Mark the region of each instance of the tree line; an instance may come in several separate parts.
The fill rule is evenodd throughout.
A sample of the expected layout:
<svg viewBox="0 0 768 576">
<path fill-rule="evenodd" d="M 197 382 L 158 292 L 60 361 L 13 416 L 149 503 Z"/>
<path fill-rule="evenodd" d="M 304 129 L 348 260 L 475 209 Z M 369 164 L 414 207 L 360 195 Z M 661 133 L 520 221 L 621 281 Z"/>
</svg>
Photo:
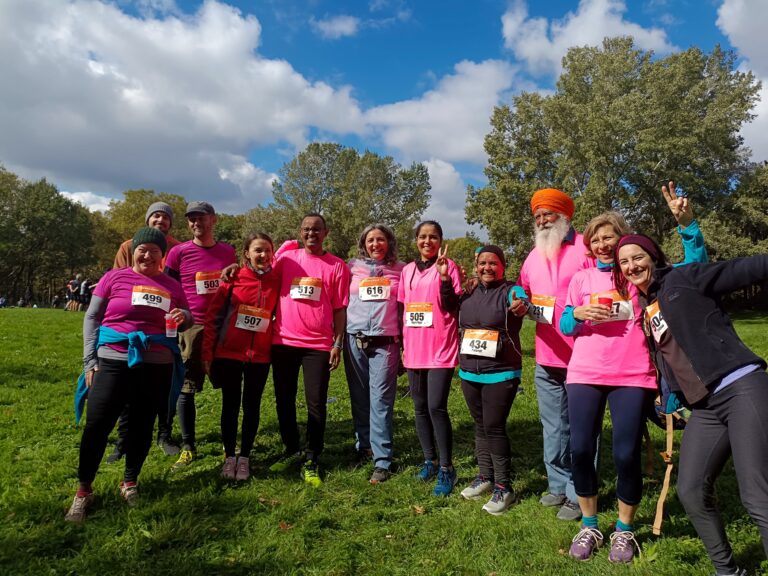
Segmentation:
<svg viewBox="0 0 768 576">
<path fill-rule="evenodd" d="M 673 259 L 683 257 L 659 189 L 669 179 L 681 184 L 693 201 L 712 258 L 722 259 L 768 251 L 768 166 L 751 162 L 739 130 L 751 119 L 761 85 L 750 72 L 737 70 L 735 54 L 716 47 L 708 54 L 694 47 L 662 58 L 636 48 L 631 38 L 610 38 L 598 47 L 572 47 L 564 57 L 562 72 L 552 93 L 522 92 L 494 109 L 485 141 L 487 186 L 467 188 L 465 210 L 466 223 L 478 225 L 510 255 L 508 277 L 514 278 L 532 243 L 531 193 L 542 187 L 557 187 L 569 193 L 576 202 L 575 226 L 579 230 L 593 216 L 607 209 L 619 210 L 632 226 L 657 238 Z M 331 143 L 312 143 L 282 167 L 272 189 L 272 200 L 239 215 L 220 214 L 216 237 L 238 247 L 243 234 L 256 230 L 268 232 L 277 243 L 296 236 L 299 221 L 305 212 L 323 213 L 332 232 L 325 243 L 330 251 L 344 258 L 355 254 L 358 234 L 370 222 L 384 222 L 395 230 L 403 260 L 415 257 L 411 231 L 429 205 L 431 186 L 425 165 L 416 162 L 404 168 L 392 158 Z M 13 301 L 30 288 L 40 302 L 54 294 L 77 271 L 97 278 L 111 266 L 117 246 L 143 223 L 146 208 L 157 199 L 171 204 L 177 217 L 171 234 L 184 241 L 191 236 L 183 220 L 186 197 L 143 189 L 125 191 L 121 200 L 112 200 L 106 213 L 93 212 L 62 196 L 49 181 L 28 182 L 0 167 L 0 293 Z M 469 270 L 479 239 L 471 234 L 451 241 L 451 255 Z"/>
</svg>

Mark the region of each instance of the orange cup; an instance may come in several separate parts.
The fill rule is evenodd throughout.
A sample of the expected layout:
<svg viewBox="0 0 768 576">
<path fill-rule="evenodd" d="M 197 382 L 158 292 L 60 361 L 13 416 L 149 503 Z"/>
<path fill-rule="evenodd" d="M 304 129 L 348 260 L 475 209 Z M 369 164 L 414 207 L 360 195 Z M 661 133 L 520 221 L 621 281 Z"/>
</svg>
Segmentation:
<svg viewBox="0 0 768 576">
<path fill-rule="evenodd" d="M 600 296 L 602 297 L 598 297 L 598 304 L 611 308 L 613 303 L 613 299 L 610 297 L 604 297 Z"/>
</svg>

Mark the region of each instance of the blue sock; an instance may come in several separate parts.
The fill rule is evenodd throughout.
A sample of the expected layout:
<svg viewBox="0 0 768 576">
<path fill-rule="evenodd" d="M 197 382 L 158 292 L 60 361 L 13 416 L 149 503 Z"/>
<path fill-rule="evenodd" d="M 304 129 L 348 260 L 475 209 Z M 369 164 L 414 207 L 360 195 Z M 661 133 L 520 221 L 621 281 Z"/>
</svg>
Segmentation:
<svg viewBox="0 0 768 576">
<path fill-rule="evenodd" d="M 582 526 L 595 529 L 598 529 L 598 519 L 597 515 L 589 516 L 584 515 L 582 518 Z"/>
<path fill-rule="evenodd" d="M 616 531 L 624 532 L 629 531 L 633 531 L 633 528 L 631 524 L 626 524 L 621 521 L 622 520 L 617 520 L 616 525 Z"/>
</svg>

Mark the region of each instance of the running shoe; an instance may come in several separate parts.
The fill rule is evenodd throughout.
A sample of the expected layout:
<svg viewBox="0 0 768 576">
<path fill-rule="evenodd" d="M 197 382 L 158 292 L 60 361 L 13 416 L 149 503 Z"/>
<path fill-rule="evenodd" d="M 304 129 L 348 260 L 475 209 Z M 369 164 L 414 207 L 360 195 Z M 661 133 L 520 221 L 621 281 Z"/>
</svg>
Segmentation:
<svg viewBox="0 0 768 576">
<path fill-rule="evenodd" d="M 172 467 L 172 471 L 177 471 L 185 468 L 190 465 L 195 458 L 195 451 L 185 448 L 180 453 L 178 460 L 174 463 Z"/>
<path fill-rule="evenodd" d="M 499 484 L 495 484 L 493 490 L 490 500 L 483 506 L 483 510 L 493 515 L 501 515 L 512 505 L 514 497 L 513 493 L 508 487 Z"/>
<path fill-rule="evenodd" d="M 228 480 L 232 480 L 236 479 L 237 458 L 232 456 L 230 457 L 226 457 L 222 468 L 221 477 Z"/>
<path fill-rule="evenodd" d="M 76 495 L 68 511 L 65 516 L 65 521 L 78 523 L 84 521 L 88 511 L 92 507 L 95 497 L 93 493 L 89 493 L 81 496 Z"/>
<path fill-rule="evenodd" d="M 320 478 L 319 471 L 317 464 L 311 460 L 307 460 L 302 467 L 301 476 L 305 483 L 316 488 L 322 485 L 322 479 Z"/>
<path fill-rule="evenodd" d="M 484 494 L 492 491 L 493 485 L 490 479 L 482 475 L 478 475 L 474 479 L 471 484 L 462 490 L 460 494 L 464 499 L 471 500 L 478 500 L 482 498 Z"/>
<path fill-rule="evenodd" d="M 582 517 L 582 513 L 578 504 L 567 499 L 561 507 L 556 516 L 558 519 L 563 520 L 569 521 L 580 520 Z"/>
<path fill-rule="evenodd" d="M 433 496 L 448 496 L 452 492 L 457 480 L 456 470 L 452 466 L 450 467 L 441 466 L 437 474 L 437 480 L 433 492 Z"/>
<path fill-rule="evenodd" d="M 438 471 L 438 467 L 430 460 L 425 460 L 420 470 L 417 475 L 419 479 L 425 482 L 429 481 L 437 475 Z"/>
<path fill-rule="evenodd" d="M 236 475 L 236 479 L 239 481 L 247 481 L 250 477 L 250 465 L 249 458 L 240 456 L 237 460 Z"/>
<path fill-rule="evenodd" d="M 569 555 L 573 558 L 582 561 L 588 561 L 596 551 L 603 544 L 603 535 L 598 529 L 583 526 L 573 539 L 569 551 Z"/>
<path fill-rule="evenodd" d="M 635 548 L 640 552 L 640 547 L 636 540 L 632 531 L 617 531 L 610 535 L 611 546 L 608 558 L 610 562 L 617 563 L 629 563 L 633 561 Z"/>
<path fill-rule="evenodd" d="M 135 506 L 138 502 L 138 488 L 136 482 L 127 482 L 123 481 L 119 483 L 120 496 L 124 499 L 128 506 Z"/>
<path fill-rule="evenodd" d="M 548 493 L 540 498 L 539 503 L 546 507 L 550 507 L 561 506 L 565 503 L 566 499 L 565 495 Z"/>
<path fill-rule="evenodd" d="M 169 438 L 165 437 L 160 437 L 162 438 L 158 438 L 157 444 L 161 449 L 166 456 L 172 456 L 180 454 L 180 449 L 179 445 Z"/>
<path fill-rule="evenodd" d="M 281 473 L 286 471 L 299 465 L 303 457 L 303 453 L 299 451 L 294 453 L 285 453 L 275 462 L 269 467 L 269 471 L 273 473 Z"/>
<path fill-rule="evenodd" d="M 391 472 L 387 469 L 376 467 L 373 472 L 369 480 L 370 484 L 374 485 L 382 483 L 388 480 L 391 476 Z"/>
</svg>

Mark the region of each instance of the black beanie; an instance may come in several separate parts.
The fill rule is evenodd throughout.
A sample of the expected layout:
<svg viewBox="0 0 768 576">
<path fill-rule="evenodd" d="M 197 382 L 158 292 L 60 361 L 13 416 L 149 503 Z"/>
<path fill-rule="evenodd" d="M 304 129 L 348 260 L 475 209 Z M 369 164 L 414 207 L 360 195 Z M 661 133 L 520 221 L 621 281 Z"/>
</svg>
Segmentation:
<svg viewBox="0 0 768 576">
<path fill-rule="evenodd" d="M 481 247 L 477 253 L 477 256 L 485 252 L 492 253 L 498 257 L 501 262 L 503 267 L 506 268 L 506 261 L 505 256 L 503 250 L 499 247 L 495 245 L 486 245 Z"/>
<path fill-rule="evenodd" d="M 157 229 L 149 227 L 143 227 L 137 231 L 132 240 L 132 251 L 135 251 L 136 247 L 142 244 L 147 244 L 149 243 L 157 245 L 161 250 L 164 257 L 167 249 L 167 241 L 165 235 Z"/>
</svg>

